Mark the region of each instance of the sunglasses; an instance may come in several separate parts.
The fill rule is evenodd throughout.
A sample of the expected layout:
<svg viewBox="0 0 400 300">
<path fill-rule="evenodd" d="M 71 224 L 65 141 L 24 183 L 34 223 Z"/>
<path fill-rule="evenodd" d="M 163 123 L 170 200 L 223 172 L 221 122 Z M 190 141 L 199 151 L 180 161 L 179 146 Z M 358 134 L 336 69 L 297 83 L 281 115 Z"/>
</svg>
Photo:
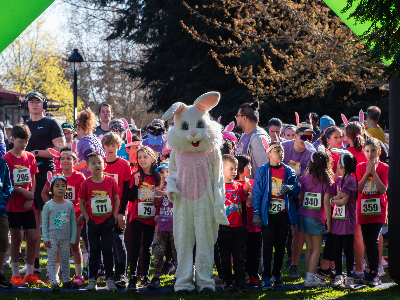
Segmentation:
<svg viewBox="0 0 400 300">
<path fill-rule="evenodd" d="M 311 135 L 300 135 L 301 140 L 303 141 L 307 141 L 311 142 L 313 138 L 313 136 Z"/>
</svg>

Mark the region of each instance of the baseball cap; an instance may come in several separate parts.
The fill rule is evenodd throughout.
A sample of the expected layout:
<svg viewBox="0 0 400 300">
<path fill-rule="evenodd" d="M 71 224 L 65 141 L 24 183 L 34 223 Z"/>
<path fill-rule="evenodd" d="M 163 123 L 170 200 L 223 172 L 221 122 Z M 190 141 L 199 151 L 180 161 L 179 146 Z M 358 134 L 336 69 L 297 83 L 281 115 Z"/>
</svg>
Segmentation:
<svg viewBox="0 0 400 300">
<path fill-rule="evenodd" d="M 301 122 L 303 123 L 299 123 L 296 130 L 296 134 L 301 133 L 307 132 L 311 132 L 311 133 L 315 134 L 313 130 L 313 128 L 310 123 L 305 122 Z"/>
<path fill-rule="evenodd" d="M 160 166 L 155 169 L 156 172 L 160 172 L 162 168 L 163 169 L 167 169 L 168 167 L 168 161 L 164 162 L 162 162 Z"/>
<path fill-rule="evenodd" d="M 45 96 L 42 94 L 38 92 L 34 92 L 32 93 L 31 93 L 27 95 L 27 99 L 28 101 L 33 98 L 36 98 L 40 100 L 41 101 L 45 101 Z"/>
<path fill-rule="evenodd" d="M 3 127 L 6 129 L 11 129 L 14 127 L 12 125 L 8 124 L 7 124 Z"/>
<path fill-rule="evenodd" d="M 321 131 L 323 131 L 327 128 L 331 126 L 336 126 L 335 123 L 335 121 L 330 117 L 326 115 L 325 115 L 320 118 L 320 125 L 319 127 Z"/>
<path fill-rule="evenodd" d="M 66 122 L 62 124 L 61 125 L 62 130 L 66 129 L 72 131 L 76 130 L 75 129 L 73 125 L 73 124 L 70 123 L 70 122 Z"/>
<path fill-rule="evenodd" d="M 158 127 L 164 127 L 165 125 L 164 121 L 160 119 L 155 119 L 151 122 L 151 126 Z"/>
</svg>

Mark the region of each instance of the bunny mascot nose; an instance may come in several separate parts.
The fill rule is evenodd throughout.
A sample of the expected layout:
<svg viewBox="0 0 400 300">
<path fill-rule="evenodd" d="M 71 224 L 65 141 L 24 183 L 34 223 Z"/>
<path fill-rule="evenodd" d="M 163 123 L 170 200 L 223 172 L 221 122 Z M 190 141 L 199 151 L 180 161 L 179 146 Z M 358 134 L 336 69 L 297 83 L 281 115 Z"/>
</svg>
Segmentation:
<svg viewBox="0 0 400 300">
<path fill-rule="evenodd" d="M 190 134 L 193 138 L 194 137 L 197 135 L 197 131 L 193 130 L 191 132 L 190 130 Z"/>
</svg>

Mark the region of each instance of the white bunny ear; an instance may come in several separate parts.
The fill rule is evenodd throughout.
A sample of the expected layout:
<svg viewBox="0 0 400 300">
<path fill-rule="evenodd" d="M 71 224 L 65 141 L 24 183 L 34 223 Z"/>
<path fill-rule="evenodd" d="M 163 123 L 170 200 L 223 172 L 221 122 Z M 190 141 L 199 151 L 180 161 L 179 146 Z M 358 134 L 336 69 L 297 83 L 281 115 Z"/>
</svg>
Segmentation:
<svg viewBox="0 0 400 300">
<path fill-rule="evenodd" d="M 121 120 L 122 120 L 125 130 L 129 127 L 128 122 L 127 123 L 126 119 L 122 118 Z"/>
<path fill-rule="evenodd" d="M 197 98 L 194 103 L 193 106 L 204 112 L 209 111 L 218 104 L 218 103 L 220 99 L 220 93 L 216 92 L 210 92 L 206 93 Z"/>
<path fill-rule="evenodd" d="M 318 146 L 317 151 L 320 152 L 325 152 L 325 146 L 322 144 Z"/>
<path fill-rule="evenodd" d="M 131 118 L 131 124 L 136 127 L 134 120 Z"/>
<path fill-rule="evenodd" d="M 342 119 L 344 124 L 347 126 L 348 125 L 348 121 L 344 114 L 342 112 L 341 117 Z"/>
<path fill-rule="evenodd" d="M 77 142 L 78 141 L 74 140 L 71 146 L 71 152 L 76 152 L 77 146 Z"/>
<path fill-rule="evenodd" d="M 333 148 L 331 149 L 330 150 L 330 151 L 336 154 L 342 155 L 345 154 L 350 154 L 352 153 L 347 150 L 339 148 Z"/>
<path fill-rule="evenodd" d="M 316 152 L 317 151 L 314 146 L 310 143 L 306 141 L 305 144 L 306 149 L 312 153 Z"/>
<path fill-rule="evenodd" d="M 220 124 L 221 118 L 221 116 L 219 116 L 218 120 L 217 118 L 217 123 Z"/>
<path fill-rule="evenodd" d="M 299 124 L 299 116 L 297 112 L 295 112 L 296 122 L 297 127 Z"/>
<path fill-rule="evenodd" d="M 359 121 L 362 123 L 364 123 L 364 114 L 362 108 L 359 113 Z"/>
<path fill-rule="evenodd" d="M 163 114 L 161 118 L 165 121 L 168 120 L 176 115 L 180 114 L 187 106 L 187 105 L 181 102 L 176 102 Z"/>
<path fill-rule="evenodd" d="M 224 129 L 224 131 L 229 132 L 231 132 L 233 129 L 235 125 L 235 122 L 233 121 L 227 125 Z"/>
<path fill-rule="evenodd" d="M 49 171 L 47 173 L 47 178 L 49 182 L 51 181 L 52 177 L 52 173 Z"/>
<path fill-rule="evenodd" d="M 132 134 L 130 130 L 127 130 L 126 135 L 127 140 L 127 144 L 133 143 L 132 142 Z"/>
</svg>

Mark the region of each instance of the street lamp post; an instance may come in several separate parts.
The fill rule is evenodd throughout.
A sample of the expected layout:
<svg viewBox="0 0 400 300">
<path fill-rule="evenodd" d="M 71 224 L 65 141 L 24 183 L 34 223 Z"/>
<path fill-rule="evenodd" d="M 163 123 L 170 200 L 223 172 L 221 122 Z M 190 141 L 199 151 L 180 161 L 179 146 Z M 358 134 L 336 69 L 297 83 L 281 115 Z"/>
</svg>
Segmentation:
<svg viewBox="0 0 400 300">
<path fill-rule="evenodd" d="M 78 49 L 74 49 L 72 54 L 69 57 L 67 61 L 71 62 L 70 63 L 71 68 L 74 72 L 73 92 L 74 96 L 74 104 L 73 102 L 74 108 L 74 123 L 77 117 L 77 72 L 81 66 L 81 63 L 84 61 L 81 55 L 79 54 Z"/>
</svg>

